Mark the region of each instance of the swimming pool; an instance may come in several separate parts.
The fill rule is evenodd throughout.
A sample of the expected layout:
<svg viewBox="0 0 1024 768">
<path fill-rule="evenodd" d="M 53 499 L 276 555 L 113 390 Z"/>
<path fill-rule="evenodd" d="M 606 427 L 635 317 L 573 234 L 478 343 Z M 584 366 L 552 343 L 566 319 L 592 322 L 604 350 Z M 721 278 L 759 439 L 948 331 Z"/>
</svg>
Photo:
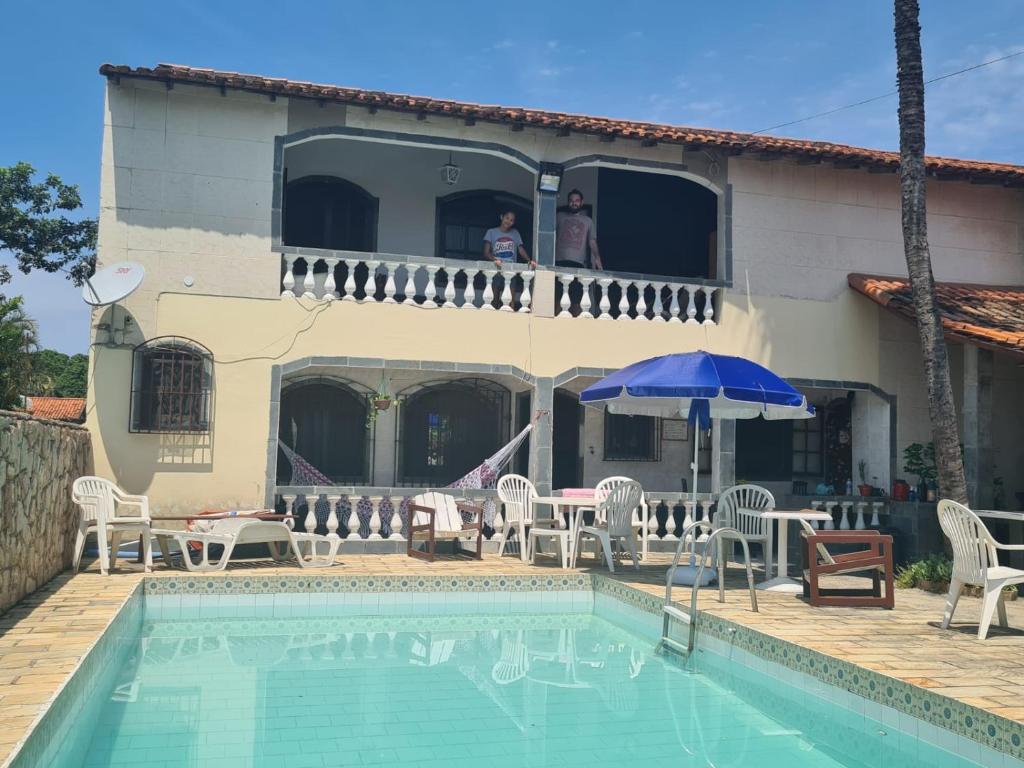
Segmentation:
<svg viewBox="0 0 1024 768">
<path fill-rule="evenodd" d="M 821 689 L 816 693 L 709 636 L 690 662 L 655 654 L 658 618 L 588 590 L 570 588 L 546 592 L 438 592 L 423 594 L 336 594 L 136 595 L 109 630 L 90 678 L 63 693 L 66 723 L 49 723 L 46 741 L 22 752 L 16 766 L 297 766 L 373 765 L 464 766 L 621 766 L 626 760 L 643 766 L 760 766 L 954 768 L 993 764 L 956 756 L 958 742 L 925 736 L 910 717 L 902 722 Z M 1013 758 L 1002 755 L 1000 768 Z"/>
</svg>

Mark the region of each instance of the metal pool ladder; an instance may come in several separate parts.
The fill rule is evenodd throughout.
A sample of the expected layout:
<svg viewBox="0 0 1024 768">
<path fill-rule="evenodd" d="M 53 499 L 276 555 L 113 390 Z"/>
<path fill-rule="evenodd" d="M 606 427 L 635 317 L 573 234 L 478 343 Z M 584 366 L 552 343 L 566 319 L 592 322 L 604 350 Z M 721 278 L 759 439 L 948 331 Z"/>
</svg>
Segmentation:
<svg viewBox="0 0 1024 768">
<path fill-rule="evenodd" d="M 657 651 L 666 646 L 677 652 L 685 652 L 688 656 L 694 649 L 698 615 L 697 608 L 697 596 L 704 570 L 715 538 L 727 533 L 741 542 L 743 550 L 752 612 L 758 612 L 757 600 L 755 590 L 748 543 L 744 535 L 734 528 L 730 527 L 715 529 L 706 521 L 695 521 L 683 530 L 671 565 L 667 574 L 665 601 L 663 607 L 663 633 Z M 703 542 L 704 548 L 691 592 L 689 614 L 672 604 L 672 592 L 675 574 L 688 543 L 695 548 L 689 554 L 694 554 L 697 541 L 696 532 L 697 528 L 711 532 Z M 689 625 L 688 641 L 685 647 L 668 635 L 672 617 Z M 719 590 L 719 602 L 725 602 L 725 567 L 718 576 Z"/>
</svg>

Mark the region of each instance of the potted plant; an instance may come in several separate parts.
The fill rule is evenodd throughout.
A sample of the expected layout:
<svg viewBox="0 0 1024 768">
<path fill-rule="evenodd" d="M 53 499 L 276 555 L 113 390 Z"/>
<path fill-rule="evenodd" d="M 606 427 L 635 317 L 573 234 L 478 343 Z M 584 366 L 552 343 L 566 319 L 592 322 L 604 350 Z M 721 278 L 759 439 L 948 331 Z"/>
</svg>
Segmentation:
<svg viewBox="0 0 1024 768">
<path fill-rule="evenodd" d="M 872 491 L 872 486 L 866 482 L 867 470 L 866 460 L 862 459 L 858 463 L 858 469 L 860 481 L 858 488 L 859 492 L 862 497 L 867 497 L 871 495 Z"/>
<path fill-rule="evenodd" d="M 382 378 L 381 382 L 376 391 L 367 395 L 370 405 L 367 414 L 367 426 L 369 427 L 373 425 L 379 413 L 389 410 L 392 405 L 399 405 L 399 400 L 391 394 L 389 382 L 386 378 Z"/>
<path fill-rule="evenodd" d="M 937 472 L 935 464 L 934 445 L 930 442 L 926 446 L 920 443 L 912 443 L 904 449 L 904 471 L 917 476 L 919 480 L 917 490 L 918 499 L 924 501 L 928 499 L 930 484 L 937 479 Z"/>
</svg>

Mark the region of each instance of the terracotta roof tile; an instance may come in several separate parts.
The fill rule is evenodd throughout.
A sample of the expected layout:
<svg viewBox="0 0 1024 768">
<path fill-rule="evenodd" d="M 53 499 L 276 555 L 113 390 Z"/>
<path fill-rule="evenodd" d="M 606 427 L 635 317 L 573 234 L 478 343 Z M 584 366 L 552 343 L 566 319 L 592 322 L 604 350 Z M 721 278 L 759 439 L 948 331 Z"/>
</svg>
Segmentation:
<svg viewBox="0 0 1024 768">
<path fill-rule="evenodd" d="M 29 412 L 34 418 L 68 421 L 79 423 L 84 420 L 86 400 L 81 398 L 40 397 L 31 396 Z"/>
<path fill-rule="evenodd" d="M 897 171 L 899 163 L 899 153 L 826 142 L 801 140 L 765 135 L 705 129 L 515 107 L 479 104 L 400 94 L 169 64 L 159 64 L 154 68 L 102 64 L 100 73 L 111 78 L 127 77 L 154 80 L 171 84 L 176 82 L 293 97 L 325 100 L 341 103 L 510 124 L 515 124 L 590 134 L 676 144 L 689 148 L 714 148 L 733 153 L 749 152 L 766 156 L 786 156 Z M 929 156 L 927 160 L 928 171 L 939 178 L 953 178 L 1010 185 L 1024 185 L 1024 166 Z"/>
<path fill-rule="evenodd" d="M 945 334 L 965 342 L 1024 356 L 1024 286 L 999 286 L 953 283 L 935 283 L 936 296 Z M 850 274 L 848 280 L 850 286 L 885 307 L 911 320 L 916 321 L 908 278 Z"/>
</svg>

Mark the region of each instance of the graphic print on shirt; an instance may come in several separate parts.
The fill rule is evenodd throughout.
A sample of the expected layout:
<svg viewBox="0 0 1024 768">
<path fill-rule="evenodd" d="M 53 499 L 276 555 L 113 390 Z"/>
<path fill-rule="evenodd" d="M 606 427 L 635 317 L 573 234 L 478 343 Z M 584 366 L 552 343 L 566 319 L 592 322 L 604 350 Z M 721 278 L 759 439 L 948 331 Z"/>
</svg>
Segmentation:
<svg viewBox="0 0 1024 768">
<path fill-rule="evenodd" d="M 586 244 L 586 236 L 588 228 L 588 221 L 580 216 L 568 216 L 563 219 L 561 228 L 558 234 L 563 241 L 562 245 L 565 249 L 574 251 L 583 249 Z"/>
<path fill-rule="evenodd" d="M 492 245 L 492 251 L 495 258 L 505 261 L 514 260 L 516 253 L 516 241 L 510 236 L 504 235 L 497 238 Z"/>
</svg>

